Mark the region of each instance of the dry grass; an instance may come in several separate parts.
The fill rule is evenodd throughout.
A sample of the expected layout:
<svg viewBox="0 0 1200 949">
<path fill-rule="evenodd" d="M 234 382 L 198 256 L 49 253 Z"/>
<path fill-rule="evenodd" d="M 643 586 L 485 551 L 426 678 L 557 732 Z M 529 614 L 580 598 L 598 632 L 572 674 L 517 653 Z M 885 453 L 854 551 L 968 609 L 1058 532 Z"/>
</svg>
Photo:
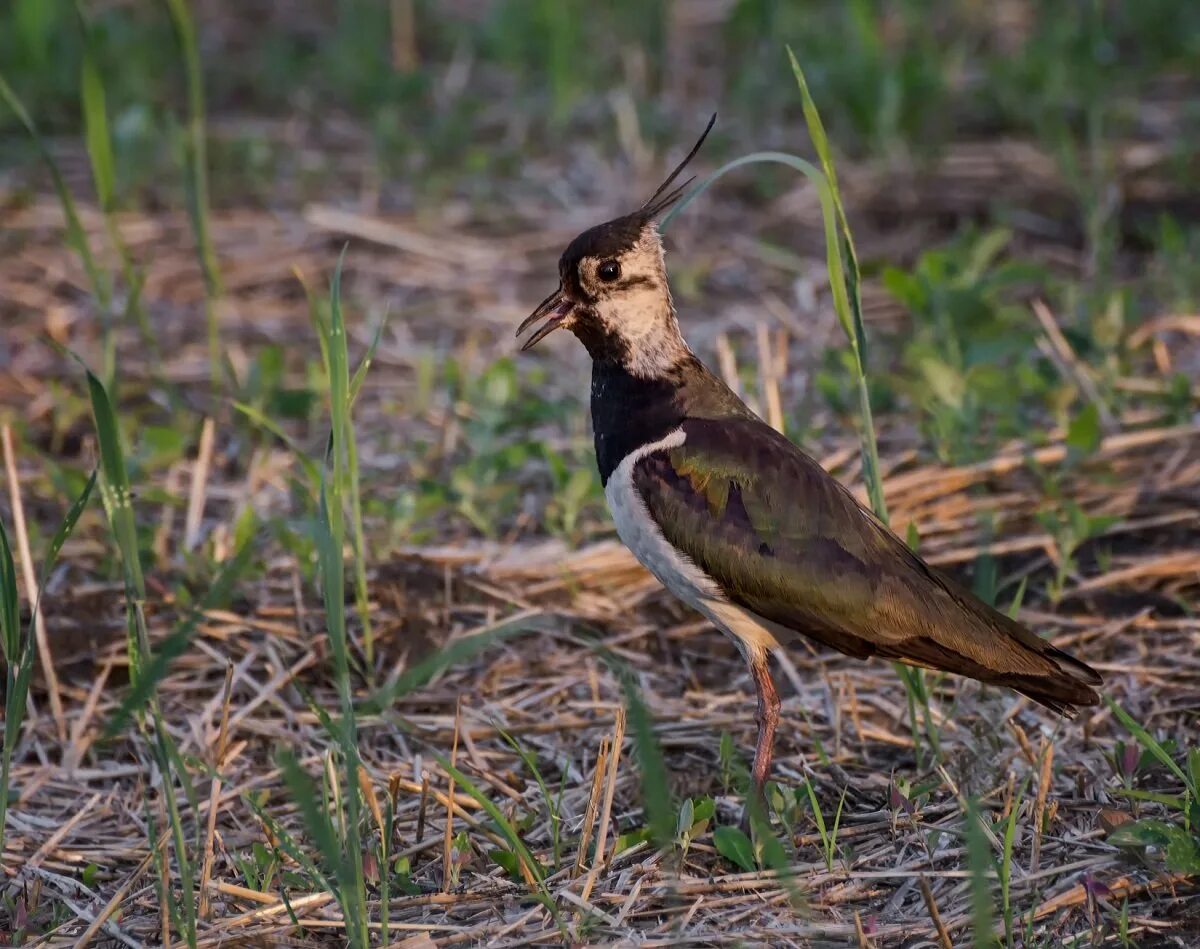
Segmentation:
<svg viewBox="0 0 1200 949">
<path fill-rule="evenodd" d="M 389 540 L 377 515 L 371 616 L 385 670 L 411 663 L 427 650 L 523 616 L 531 629 L 444 673 L 385 715 L 360 719 L 361 753 L 375 797 L 395 800 L 395 853 L 409 858 L 419 895 L 392 897 L 392 936 L 405 946 L 562 944 L 564 935 L 541 905 L 485 856 L 496 838 L 474 799 L 453 787 L 433 753 L 449 754 L 515 823 L 530 815 L 523 839 L 547 863 L 553 830 L 534 776 L 498 731 L 502 728 L 534 754 L 552 790 L 562 781 L 563 865 L 547 883 L 572 941 L 653 945 L 963 945 L 972 938 L 963 803 L 972 794 L 994 819 L 1019 809 L 1010 888 L 1019 932 L 1031 927 L 1038 945 L 1113 944 L 1121 904 L 1128 900 L 1128 936 L 1137 945 L 1190 945 L 1200 938 L 1200 891 L 1191 883 L 1136 864 L 1104 839 L 1131 811 L 1108 756 L 1124 731 L 1103 708 L 1063 725 L 1016 695 L 952 679 L 939 682 L 931 709 L 943 742 L 937 768 L 918 765 L 901 685 L 887 665 L 797 651 L 779 665 L 784 702 L 776 777 L 789 787 L 811 779 L 827 816 L 847 793 L 833 869 L 826 867 L 811 819 L 798 827 L 797 900 L 770 872 L 732 873 L 706 833 L 686 853 L 614 848 L 615 835 L 643 825 L 630 741 L 611 741 L 621 713 L 621 687 L 593 647 L 600 640 L 632 667 L 651 708 L 677 795 L 715 796 L 720 821 L 733 820 L 741 801 L 723 786 L 717 748 L 723 731 L 748 750 L 753 731 L 750 681 L 732 646 L 668 598 L 614 541 L 600 537 L 575 550 L 537 535 L 521 517 L 490 543 L 451 523 L 435 545 Z M 888 502 L 898 531 L 916 522 L 929 560 L 959 570 L 988 548 L 1040 591 L 1063 554 L 1034 516 L 1046 501 L 1027 460 L 1061 475 L 1060 491 L 1089 512 L 1120 517 L 1102 541 L 1111 556 L 1082 555 L 1057 604 L 1030 594 L 1022 617 L 1106 675 L 1106 692 L 1155 734 L 1193 741 L 1200 709 L 1200 619 L 1180 607 L 1200 595 L 1200 420 L 1171 425 L 1149 404 L 1126 412 L 1083 464 L 1071 457 L 1059 431 L 1038 447 L 1016 443 L 984 463 L 956 469 L 923 462 L 917 435 L 901 417 L 880 420 Z M 292 269 L 325 273 L 348 234 L 348 297 L 363 310 L 390 300 L 396 313 L 356 413 L 367 497 L 393 499 L 413 472 L 404 444 L 424 437 L 451 453 L 471 408 L 436 400 L 415 413 L 420 353 L 453 354 L 469 372 L 512 350 L 511 329 L 552 273 L 553 255 L 575 228 L 606 212 L 539 209 L 499 238 L 482 229 L 323 206 L 275 214 L 244 210 L 216 214 L 212 231 L 225 282 L 221 332 L 233 365 L 243 371 L 263 342 L 286 341 L 291 379 L 317 355 Z M 302 823 L 273 762 L 274 749 L 288 745 L 316 775 L 333 745 L 304 697 L 334 709 L 320 601 L 294 555 L 276 540 L 264 543 L 260 572 L 228 610 L 212 611 L 160 690 L 164 716 L 183 754 L 195 758 L 205 882 L 201 944 L 336 944 L 343 938 L 332 894 L 249 889 L 232 857 L 270 839 L 243 799 L 258 794 L 276 819 L 302 836 Z M 43 944 L 74 945 L 85 932 L 114 944 L 154 944 L 161 920 L 148 820 L 158 805 L 150 753 L 138 735 L 98 740 L 126 680 L 122 593 L 105 566 L 106 544 L 98 512 L 73 539 L 46 595 L 45 619 L 63 706 L 65 735 L 58 733 L 43 679 L 34 686 L 36 710 L 20 746 L 2 875 L 30 907 L 59 903 L 58 926 Z M 58 508 L 47 458 L 84 470 L 91 455 L 86 415 L 66 416 L 63 393 L 77 389 L 68 364 L 35 338 L 44 333 L 87 355 L 96 345 L 84 274 L 61 240 L 61 217 L 47 196 L 20 208 L 0 194 L 16 249 L 0 262 L 0 299 L 9 369 L 0 374 L 0 404 L 26 425 L 16 458 L 25 510 L 42 537 Z M 198 411 L 183 413 L 199 451 L 140 486 L 139 517 L 158 521 L 148 611 L 152 638 L 171 629 L 177 590 L 204 578 L 194 548 L 217 560 L 230 555 L 232 524 L 245 505 L 268 517 L 296 516 L 293 456 L 278 445 L 250 450 L 226 406 L 202 430 Z M 130 333 L 119 344 L 123 410 L 141 413 L 157 372 L 199 407 L 208 381 L 201 277 L 181 214 L 127 214 L 120 227 L 146 272 L 145 296 L 166 361 L 153 365 Z M 805 314 L 781 303 L 796 275 L 766 263 L 726 276 L 715 293 L 684 307 L 685 327 L 707 357 L 720 348 L 754 362 L 764 313 L 784 312 L 770 327 L 792 355 L 771 368 L 786 407 L 803 397 L 818 349 L 834 330 L 827 304 Z M 1200 364 L 1198 318 L 1184 314 L 1141 339 L 1144 372 L 1117 385 L 1136 392 L 1161 390 L 1174 369 Z M 682 259 L 727 263 L 756 252 L 750 240 L 677 224 Z M 814 452 L 846 483 L 857 483 L 857 440 L 820 410 Z M 583 400 L 585 365 L 564 339 L 539 358 L 560 361 L 545 397 Z M 802 188 L 754 224 L 817 236 L 815 200 Z M 868 214 L 874 195 L 896 195 L 870 169 L 845 175 L 851 216 Z M 971 195 L 1011 179 L 1006 145 L 971 164 Z M 928 219 L 860 236 L 864 254 L 931 231 Z M 470 842 L 456 886 L 446 883 L 447 841 L 464 829 Z M 874 287 L 867 287 L 868 316 L 878 327 L 902 319 Z M 751 233 L 746 209 L 718 206 L 708 222 L 741 217 L 738 233 Z M 1139 780 L 1143 790 L 1178 790 L 1157 770 Z M 927 790 L 912 807 L 894 792 L 898 780 Z M 324 437 L 317 425 L 294 433 L 314 450 Z M 356 319 L 352 349 L 365 350 L 370 330 Z M 590 865 L 587 842 L 603 841 L 603 863 Z"/>
</svg>

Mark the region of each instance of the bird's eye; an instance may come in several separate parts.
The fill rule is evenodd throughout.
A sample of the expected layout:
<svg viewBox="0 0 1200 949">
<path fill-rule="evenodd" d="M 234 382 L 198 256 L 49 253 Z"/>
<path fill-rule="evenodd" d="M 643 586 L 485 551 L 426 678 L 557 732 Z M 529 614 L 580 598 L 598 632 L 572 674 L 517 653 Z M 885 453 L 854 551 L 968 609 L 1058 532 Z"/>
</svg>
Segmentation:
<svg viewBox="0 0 1200 949">
<path fill-rule="evenodd" d="M 605 282 L 612 282 L 616 280 L 620 277 L 621 271 L 620 264 L 615 260 L 606 260 L 599 265 L 597 272 L 600 279 Z"/>
</svg>

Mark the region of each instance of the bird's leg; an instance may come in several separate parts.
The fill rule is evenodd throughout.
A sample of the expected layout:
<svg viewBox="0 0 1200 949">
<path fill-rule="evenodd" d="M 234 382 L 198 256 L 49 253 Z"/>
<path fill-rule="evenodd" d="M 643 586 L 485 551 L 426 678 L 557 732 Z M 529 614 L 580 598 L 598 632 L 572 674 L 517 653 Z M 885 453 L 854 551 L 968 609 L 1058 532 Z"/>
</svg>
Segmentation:
<svg viewBox="0 0 1200 949">
<path fill-rule="evenodd" d="M 774 685 L 769 666 L 769 654 L 764 649 L 750 658 L 750 669 L 756 685 L 758 737 L 751 775 L 751 795 L 744 808 L 741 820 L 741 828 L 749 835 L 751 828 L 751 815 L 766 821 L 768 814 L 765 787 L 771 770 L 775 734 L 779 719 L 780 702 Z"/>
</svg>

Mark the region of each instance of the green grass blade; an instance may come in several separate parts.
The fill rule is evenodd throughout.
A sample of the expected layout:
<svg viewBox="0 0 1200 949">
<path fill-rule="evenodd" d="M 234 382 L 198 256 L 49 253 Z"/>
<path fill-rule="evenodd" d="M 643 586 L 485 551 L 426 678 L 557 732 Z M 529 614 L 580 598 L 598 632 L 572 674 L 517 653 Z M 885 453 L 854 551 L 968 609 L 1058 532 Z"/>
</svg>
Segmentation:
<svg viewBox="0 0 1200 949">
<path fill-rule="evenodd" d="M 1189 789 L 1194 797 L 1200 797 L 1200 788 L 1196 787 L 1183 770 L 1174 760 L 1162 745 L 1148 731 L 1117 703 L 1105 694 L 1103 698 L 1108 707 L 1127 730 L 1169 770 Z"/>
<path fill-rule="evenodd" d="M 83 62 L 81 69 L 81 102 L 84 119 L 86 145 L 92 169 L 94 182 L 100 207 L 106 213 L 112 210 L 115 198 L 115 166 L 108 124 L 104 85 L 89 42 L 85 41 Z"/>
<path fill-rule="evenodd" d="M 0 631 L 5 662 L 11 667 L 19 660 L 23 643 L 22 639 L 15 565 L 7 535 L 0 521 Z"/>
<path fill-rule="evenodd" d="M 85 371 L 99 445 L 101 466 L 100 493 L 121 557 L 131 608 L 129 612 L 129 655 L 131 680 L 136 684 L 146 646 L 142 610 L 146 598 L 145 583 L 140 560 L 136 523 L 132 506 L 132 496 L 116 414 L 104 384 L 82 361 L 75 357 Z"/>
<path fill-rule="evenodd" d="M 844 296 L 834 291 L 839 318 L 848 337 L 856 363 L 860 413 L 863 427 L 863 453 L 864 475 L 873 510 L 886 524 L 888 516 L 882 484 L 877 442 L 867 384 L 867 343 L 861 303 L 861 280 L 857 256 L 851 231 L 840 196 L 836 172 L 824 127 L 801 68 L 790 46 L 786 52 L 801 95 L 804 115 L 826 182 L 840 240 L 839 265 L 845 285 Z M 835 280 L 834 270 L 830 268 L 830 280 Z"/>
<path fill-rule="evenodd" d="M 468 795 L 472 797 L 489 816 L 501 834 L 533 878 L 539 891 L 548 898 L 544 885 L 546 874 L 545 869 L 529 850 L 512 824 L 486 795 L 464 774 L 440 753 L 434 752 L 434 756 L 443 768 Z"/>
<path fill-rule="evenodd" d="M 324 871 L 318 866 L 290 832 L 264 808 L 251 792 L 243 792 L 242 800 L 267 829 L 279 850 L 295 861 L 309 876 L 315 887 L 332 892 L 336 890 L 334 883 Z M 311 790 L 311 784 L 305 776 L 305 786 Z"/>
<path fill-rule="evenodd" d="M 141 565 L 136 524 L 132 504 L 132 492 L 128 476 L 117 417 L 105 386 L 77 355 L 69 353 L 85 371 L 100 453 L 100 491 L 103 504 L 121 556 L 128 604 L 127 617 L 127 643 L 131 680 L 135 685 L 148 647 L 143 608 L 146 597 L 145 583 Z"/>
<path fill-rule="evenodd" d="M 786 48 L 792 70 L 801 94 L 803 111 L 810 136 L 816 149 L 820 165 L 828 184 L 847 263 L 846 274 L 853 316 L 853 341 L 865 366 L 866 360 L 866 339 L 859 293 L 860 278 L 856 251 L 840 195 L 836 172 L 824 126 L 802 70 L 790 46 Z"/>
<path fill-rule="evenodd" d="M 545 623 L 531 617 L 522 615 L 498 623 L 480 632 L 455 640 L 415 665 L 407 669 L 392 682 L 380 687 L 359 707 L 362 714 L 378 714 L 387 710 L 395 701 L 427 683 L 449 667 L 468 660 L 497 642 L 519 633 L 537 631 L 545 628 Z"/>
<path fill-rule="evenodd" d="M 351 407 L 355 404 L 375 355 L 384 329 L 386 325 L 390 311 L 386 311 L 377 325 L 370 344 L 364 356 L 350 381 L 349 400 Z"/>
<path fill-rule="evenodd" d="M 999 866 L 999 876 L 1001 895 L 1001 905 L 1007 944 L 1011 945 L 1013 941 L 1013 930 L 1014 910 L 1011 898 L 1011 891 L 1013 856 L 1017 823 L 1017 816 L 1032 779 L 1032 774 L 1028 774 L 1011 803 L 1009 814 L 1005 826 L 1002 861 Z"/>
<path fill-rule="evenodd" d="M 0 97 L 14 113 L 31 138 L 39 157 L 49 173 L 64 216 L 68 244 L 73 247 L 80 258 L 100 311 L 105 353 L 105 378 L 112 379 L 115 365 L 114 348 L 112 337 L 112 296 L 110 283 L 97 264 L 73 198 L 57 164 L 20 99 L 0 73 Z"/>
<path fill-rule="evenodd" d="M 989 842 L 982 825 L 982 816 L 974 798 L 968 798 L 964 815 L 967 852 L 973 943 L 975 949 L 991 949 L 995 944 L 992 909 L 993 899 L 988 874 L 992 864 Z"/>
<path fill-rule="evenodd" d="M 495 727 L 504 740 L 518 755 L 533 775 L 546 806 L 548 819 L 551 826 L 555 872 L 560 867 L 559 834 L 561 819 L 556 800 L 551 794 L 539 768 L 535 756 L 507 731 L 497 724 Z"/>
<path fill-rule="evenodd" d="M 858 372 L 857 385 L 864 432 L 863 439 L 864 475 L 873 508 L 878 516 L 886 522 L 887 514 L 879 474 L 880 469 L 859 338 L 861 334 L 861 313 L 856 320 L 851 288 L 858 285 L 857 263 L 851 260 L 854 277 L 849 279 L 843 257 L 843 241 L 839 235 L 839 224 L 834 193 L 824 173 L 809 161 L 788 153 L 763 150 L 733 160 L 720 167 L 682 198 L 663 219 L 660 226 L 665 229 L 675 217 L 718 180 L 733 171 L 747 165 L 761 163 L 778 163 L 797 170 L 806 176 L 816 189 L 821 206 L 830 287 L 836 313 L 851 344 Z"/>
<path fill-rule="evenodd" d="M 814 820 L 823 848 L 827 847 L 828 835 L 823 813 L 811 779 L 806 779 L 804 786 L 813 814 Z"/>
<path fill-rule="evenodd" d="M 0 633 L 2 633 L 5 664 L 5 726 L 0 756 L 0 854 L 3 853 L 7 807 L 9 798 L 9 776 L 12 756 L 24 717 L 28 688 L 28 676 L 23 674 L 26 668 L 32 669 L 33 644 L 22 639 L 20 626 L 15 564 L 5 529 L 0 521 Z"/>
<path fill-rule="evenodd" d="M 110 125 L 108 120 L 103 73 L 99 63 L 96 42 L 81 0 L 76 0 L 76 12 L 83 43 L 83 56 L 80 81 L 80 98 L 85 127 L 85 139 L 99 206 L 103 214 L 106 232 L 119 257 L 128 295 L 122 316 L 124 321 L 135 326 L 155 366 L 161 366 L 160 351 L 141 298 L 144 279 L 137 269 L 121 234 L 115 214 L 116 198 L 115 162 Z M 115 363 L 115 351 L 106 355 L 105 378 L 112 379 L 110 358 Z M 174 404 L 179 400 L 173 385 L 168 381 L 162 380 Z"/>
<path fill-rule="evenodd" d="M 106 304 L 109 298 L 106 291 L 102 293 L 103 283 L 79 216 L 74 200 L 58 167 L 22 102 L 2 75 L 0 75 L 0 97 L 14 113 L 33 141 L 36 149 L 51 176 L 52 183 L 62 207 L 66 223 L 68 243 L 75 248 L 80 257 L 98 300 Z"/>
<path fill-rule="evenodd" d="M 84 368 L 94 417 L 101 459 L 100 491 L 113 534 L 120 552 L 125 581 L 126 612 L 131 685 L 137 691 L 147 661 L 152 660 L 144 612 L 146 589 L 141 564 L 136 522 L 132 504 L 132 492 L 116 413 L 104 384 L 78 359 Z M 184 835 L 183 820 L 174 792 L 174 781 L 178 780 L 184 790 L 193 814 L 198 813 L 198 800 L 188 772 L 167 730 L 155 691 L 152 687 L 147 690 L 154 727 L 152 746 L 162 781 L 161 791 L 166 805 L 181 889 L 176 900 L 174 887 L 165 897 L 188 945 L 193 947 L 197 941 L 195 893 L 189 845 Z"/>
<path fill-rule="evenodd" d="M 674 837 L 674 809 L 672 805 L 668 774 L 661 746 L 654 732 L 653 720 L 631 671 L 622 664 L 613 668 L 621 684 L 639 766 L 647 823 L 653 834 L 656 847 L 667 847 Z M 620 749 L 614 749 L 614 754 L 619 754 Z"/>
<path fill-rule="evenodd" d="M 183 56 L 188 102 L 188 122 L 184 148 L 188 209 L 206 292 L 205 306 L 209 340 L 211 381 L 215 388 L 221 376 L 221 358 L 218 317 L 218 302 L 223 293 L 219 266 L 210 232 L 204 90 L 197 37 L 188 0 L 165 0 Z"/>
<path fill-rule="evenodd" d="M 318 804 L 318 797 L 313 781 L 300 766 L 295 754 L 289 749 L 282 749 L 276 759 L 290 794 L 299 806 L 307 832 L 326 862 L 334 871 L 341 883 L 346 870 L 343 850 L 327 811 Z"/>
<path fill-rule="evenodd" d="M 1010 618 L 1015 620 L 1021 608 L 1026 591 L 1028 576 L 1023 576 L 1020 581 L 1016 591 L 1006 613 Z"/>
<path fill-rule="evenodd" d="M 348 642 L 345 622 L 344 525 L 337 512 L 338 502 L 330 503 L 328 486 L 322 481 L 319 498 L 319 516 L 315 525 L 319 573 L 326 616 L 326 628 L 333 660 L 341 720 L 333 731 L 344 771 L 344 811 L 340 812 L 344 834 L 342 847 L 346 855 L 347 867 L 339 874 L 340 884 L 339 898 L 343 903 L 352 943 L 366 946 L 369 942 L 366 926 L 365 886 L 359 825 L 359 810 L 357 732 Z M 334 463 L 334 482 L 338 477 L 338 465 Z"/>
<path fill-rule="evenodd" d="M 333 515 L 327 494 L 327 486 L 322 485 L 320 496 L 320 516 L 315 524 L 316 543 L 321 590 L 326 613 L 326 625 L 344 714 L 349 715 L 352 710 L 348 702 L 351 692 L 349 655 L 346 634 L 344 607 L 344 565 L 342 557 L 342 538 L 332 521 Z"/>
<path fill-rule="evenodd" d="M 354 553 L 354 593 L 363 634 L 363 648 L 368 674 L 374 674 L 374 646 L 366 572 L 366 553 L 356 440 L 352 421 L 353 387 L 349 372 L 348 338 L 341 301 L 341 279 L 347 249 L 344 245 L 331 282 L 328 358 L 331 393 L 331 412 L 334 424 L 334 481 L 341 517 L 341 499 L 349 494 L 352 528 L 352 545 Z M 361 385 L 374 351 L 372 345 L 359 368 Z M 377 328 L 376 343 L 382 327 Z"/>
<path fill-rule="evenodd" d="M 310 490 L 315 493 L 321 481 L 320 470 L 306 455 L 299 445 L 282 428 L 279 424 L 255 407 L 235 400 L 232 406 L 255 424 L 283 442 L 301 467 L 309 483 Z"/>
<path fill-rule="evenodd" d="M 832 872 L 833 859 L 837 846 L 837 841 L 840 830 L 840 824 L 844 811 L 844 806 L 847 794 L 848 788 L 844 787 L 840 796 L 829 840 L 826 860 L 828 869 Z"/>
<path fill-rule="evenodd" d="M 249 566 L 257 549 L 256 543 L 252 540 L 243 545 L 230 560 L 225 563 L 199 603 L 162 642 L 149 658 L 139 677 L 105 727 L 105 738 L 110 739 L 121 732 L 132 717 L 138 714 L 156 691 L 158 685 L 167 674 L 172 663 L 185 652 L 192 642 L 197 626 L 207 611 L 220 608 L 229 602 L 237 581 Z"/>
<path fill-rule="evenodd" d="M 361 863 L 361 854 L 356 855 L 347 850 L 347 841 L 340 839 L 326 809 L 320 804 L 312 781 L 300 766 L 294 754 L 285 748 L 277 758 L 289 793 L 299 806 L 307 832 L 328 865 L 333 868 L 333 875 L 336 885 L 332 888 L 342 909 L 349 944 L 357 949 L 366 949 L 370 944 L 368 921 L 364 912 L 365 902 L 364 884 L 360 873 L 356 873 L 354 863 Z M 357 783 L 345 790 L 346 800 L 358 797 Z"/>
<path fill-rule="evenodd" d="M 50 573 L 67 539 L 72 532 L 88 503 L 97 480 L 98 472 L 93 470 L 80 494 L 73 503 L 51 539 L 39 573 L 38 595 L 40 597 Z M 39 604 L 35 602 L 35 611 Z"/>
</svg>

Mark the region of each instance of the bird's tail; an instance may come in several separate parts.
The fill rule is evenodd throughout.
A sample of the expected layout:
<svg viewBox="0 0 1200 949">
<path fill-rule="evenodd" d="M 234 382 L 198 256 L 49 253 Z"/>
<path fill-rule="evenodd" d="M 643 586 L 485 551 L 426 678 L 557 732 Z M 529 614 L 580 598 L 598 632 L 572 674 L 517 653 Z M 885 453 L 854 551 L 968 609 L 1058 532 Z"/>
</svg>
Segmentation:
<svg viewBox="0 0 1200 949">
<path fill-rule="evenodd" d="M 1066 717 L 1074 717 L 1078 706 L 1094 706 L 1100 704 L 1100 696 L 1095 688 L 1103 683 L 1102 677 L 1091 667 L 1040 639 L 1042 656 L 1058 667 L 1058 674 L 1015 676 L 1005 684 L 1051 710 Z"/>
<path fill-rule="evenodd" d="M 997 651 L 997 658 L 1002 654 L 1008 657 L 1008 662 L 1001 661 L 991 675 L 977 676 L 983 681 L 1012 688 L 1051 710 L 1068 718 L 1075 716 L 1077 707 L 1098 705 L 1101 698 L 1095 688 L 1103 684 L 1103 678 L 1094 669 L 1034 633 L 1016 620 L 972 597 L 962 604 L 1003 643 L 1003 648 Z"/>
</svg>

